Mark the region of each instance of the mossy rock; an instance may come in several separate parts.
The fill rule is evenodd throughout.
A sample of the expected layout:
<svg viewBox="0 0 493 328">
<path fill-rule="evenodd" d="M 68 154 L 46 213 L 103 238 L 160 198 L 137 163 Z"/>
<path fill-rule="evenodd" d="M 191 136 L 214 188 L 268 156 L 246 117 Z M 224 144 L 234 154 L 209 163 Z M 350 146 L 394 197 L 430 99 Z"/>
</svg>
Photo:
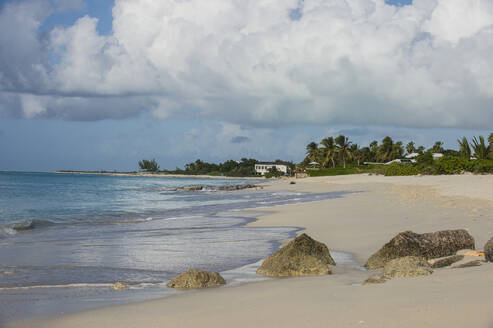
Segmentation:
<svg viewBox="0 0 493 328">
<path fill-rule="evenodd" d="M 399 258 L 390 261 L 384 266 L 383 271 L 383 278 L 405 278 L 430 275 L 434 272 L 430 267 L 428 263 L 422 258 L 411 256 Z"/>
<path fill-rule="evenodd" d="M 188 289 L 205 288 L 223 285 L 226 283 L 223 277 L 218 273 L 192 269 L 173 278 L 167 285 L 169 288 Z"/>
<path fill-rule="evenodd" d="M 369 269 L 375 269 L 382 268 L 388 262 L 394 259 L 407 256 L 414 256 L 429 259 L 438 258 L 453 255 L 459 250 L 464 249 L 475 249 L 475 244 L 474 239 L 465 229 L 459 230 L 449 230 L 430 233 L 419 234 L 409 231 L 400 233 L 386 244 L 378 251 L 370 257 L 365 265 Z"/>
<path fill-rule="evenodd" d="M 324 275 L 332 273 L 327 265 L 335 265 L 335 262 L 331 256 L 328 247 L 324 244 L 316 241 L 304 233 L 290 242 L 265 260 L 257 271 L 257 274 L 269 277 L 282 277 L 297 276 L 320 275 Z"/>
<path fill-rule="evenodd" d="M 383 277 L 374 276 L 370 277 L 363 282 L 363 285 L 374 284 L 381 284 L 387 282 L 387 278 L 386 280 L 384 277 Z"/>
<path fill-rule="evenodd" d="M 485 259 L 488 262 L 493 262 L 493 238 L 491 238 L 485 245 L 484 247 Z"/>
</svg>

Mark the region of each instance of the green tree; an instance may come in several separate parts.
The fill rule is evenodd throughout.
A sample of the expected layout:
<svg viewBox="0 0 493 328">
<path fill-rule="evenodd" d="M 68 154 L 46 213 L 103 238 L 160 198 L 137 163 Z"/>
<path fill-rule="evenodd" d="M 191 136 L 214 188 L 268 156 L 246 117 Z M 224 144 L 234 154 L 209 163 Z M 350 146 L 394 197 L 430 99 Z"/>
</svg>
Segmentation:
<svg viewBox="0 0 493 328">
<path fill-rule="evenodd" d="M 352 144 L 350 148 L 351 154 L 352 154 L 352 158 L 357 161 L 357 164 L 359 167 L 360 163 L 360 162 L 364 155 L 362 148 L 361 148 L 356 144 Z"/>
<path fill-rule="evenodd" d="M 272 166 L 274 167 L 269 168 L 267 173 L 265 175 L 266 178 L 279 177 L 284 174 L 283 173 L 283 172 L 278 170 L 276 166 Z"/>
<path fill-rule="evenodd" d="M 149 160 L 144 159 L 138 162 L 140 169 L 150 172 L 156 172 L 159 170 L 159 166 L 156 161 L 155 159 Z"/>
<path fill-rule="evenodd" d="M 442 153 L 444 152 L 443 143 L 442 141 L 436 141 L 432 148 L 431 149 L 432 153 Z"/>
<path fill-rule="evenodd" d="M 324 147 L 321 152 L 322 152 L 323 158 L 322 167 L 327 167 L 329 160 L 331 161 L 333 169 L 334 167 L 335 169 L 335 157 L 337 153 L 334 138 L 332 137 L 327 137 L 329 138 L 325 138 L 319 143 Z"/>
<path fill-rule="evenodd" d="M 307 157 L 310 162 L 318 162 L 319 160 L 320 151 L 318 147 L 318 144 L 314 142 L 310 142 L 306 147 L 306 153 Z"/>
<path fill-rule="evenodd" d="M 471 158 L 471 154 L 472 154 L 470 146 L 468 141 L 466 137 L 465 136 L 461 139 L 463 140 L 459 139 L 457 140 L 459 144 L 459 150 L 460 156 L 468 160 Z"/>
<path fill-rule="evenodd" d="M 346 159 L 352 159 L 352 154 L 350 149 L 351 143 L 348 138 L 342 135 L 341 135 L 336 138 L 335 139 L 336 148 L 339 155 L 342 159 L 344 169 L 345 167 L 346 169 Z"/>
<path fill-rule="evenodd" d="M 394 144 L 392 148 L 392 159 L 401 158 L 403 157 L 404 151 L 403 143 L 400 141 L 399 141 L 395 143 Z"/>
<path fill-rule="evenodd" d="M 493 157 L 492 154 L 493 156 L 493 133 L 490 133 L 489 137 L 488 138 L 489 147 L 490 157 Z"/>
<path fill-rule="evenodd" d="M 408 154 L 415 153 L 416 151 L 416 149 L 414 141 L 409 141 L 411 142 L 408 142 L 405 148 L 407 153 Z"/>
<path fill-rule="evenodd" d="M 390 136 L 386 136 L 382 141 L 382 144 L 378 147 L 377 156 L 377 160 L 383 162 L 387 162 L 393 159 L 393 153 L 394 147 L 392 138 Z"/>
<path fill-rule="evenodd" d="M 478 159 L 487 159 L 489 154 L 489 147 L 486 146 L 485 140 L 483 136 L 479 136 L 479 140 L 475 136 L 472 140 L 472 147 L 474 151 L 474 156 Z"/>
</svg>

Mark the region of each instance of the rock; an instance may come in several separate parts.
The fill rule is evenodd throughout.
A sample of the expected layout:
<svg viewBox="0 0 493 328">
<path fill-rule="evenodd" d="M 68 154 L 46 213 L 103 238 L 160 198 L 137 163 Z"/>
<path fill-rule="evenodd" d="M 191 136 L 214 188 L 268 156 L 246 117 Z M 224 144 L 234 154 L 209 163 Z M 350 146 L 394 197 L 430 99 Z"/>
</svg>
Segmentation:
<svg viewBox="0 0 493 328">
<path fill-rule="evenodd" d="M 381 284 L 386 282 L 388 280 L 382 277 L 374 276 L 375 277 L 370 277 L 363 282 L 363 285 L 374 284 Z"/>
<path fill-rule="evenodd" d="M 462 264 L 453 266 L 452 268 L 455 269 L 460 268 L 464 268 L 480 266 L 482 263 L 482 261 L 480 260 L 474 260 Z"/>
<path fill-rule="evenodd" d="M 119 291 L 124 290 L 128 288 L 129 284 L 128 283 L 120 282 L 116 282 L 110 287 L 112 290 Z"/>
<path fill-rule="evenodd" d="M 459 230 L 449 230 L 430 233 L 419 234 L 409 231 L 400 233 L 386 244 L 378 251 L 370 257 L 365 265 L 369 269 L 377 269 L 382 267 L 388 262 L 393 259 L 408 256 L 413 256 L 422 257 L 426 259 L 430 259 L 453 255 L 460 249 L 475 249 L 474 239 L 465 229 Z"/>
<path fill-rule="evenodd" d="M 386 278 L 395 278 L 393 277 L 402 278 L 413 277 L 429 275 L 433 273 L 433 271 L 425 260 L 421 258 L 412 256 L 408 256 L 394 259 L 385 264 L 383 271 L 383 277 Z"/>
<path fill-rule="evenodd" d="M 182 190 L 187 191 L 199 191 L 203 189 L 203 187 L 201 186 L 187 186 L 182 188 L 184 189 Z"/>
<path fill-rule="evenodd" d="M 293 185 L 297 183 L 295 181 L 291 181 L 290 184 Z"/>
<path fill-rule="evenodd" d="M 218 273 L 192 269 L 177 276 L 172 279 L 167 285 L 168 287 L 173 288 L 185 289 L 202 288 L 212 287 L 222 285 L 226 283 L 223 277 Z"/>
<path fill-rule="evenodd" d="M 450 256 L 436 259 L 428 260 L 429 265 L 433 268 L 440 268 L 445 267 L 462 260 L 463 258 L 464 260 L 464 255 L 452 255 L 454 256 Z"/>
<path fill-rule="evenodd" d="M 328 266 L 329 264 L 336 265 L 330 254 L 329 250 L 325 244 L 316 241 L 304 233 L 294 239 L 265 260 L 257 271 L 257 274 L 270 277 L 304 276 L 309 275 L 323 275 L 332 273 Z"/>
<path fill-rule="evenodd" d="M 471 256 L 476 257 L 483 257 L 485 256 L 484 252 L 479 251 L 465 250 L 461 250 L 457 252 L 457 255 Z"/>
<path fill-rule="evenodd" d="M 235 185 L 230 185 L 220 186 L 219 185 L 218 190 L 225 191 L 232 191 L 246 189 L 258 188 L 263 189 L 263 187 L 261 186 L 256 185 L 252 184 L 239 184 Z"/>
<path fill-rule="evenodd" d="M 484 248 L 485 258 L 487 262 L 493 262 L 493 238 L 492 238 L 485 244 Z"/>
</svg>

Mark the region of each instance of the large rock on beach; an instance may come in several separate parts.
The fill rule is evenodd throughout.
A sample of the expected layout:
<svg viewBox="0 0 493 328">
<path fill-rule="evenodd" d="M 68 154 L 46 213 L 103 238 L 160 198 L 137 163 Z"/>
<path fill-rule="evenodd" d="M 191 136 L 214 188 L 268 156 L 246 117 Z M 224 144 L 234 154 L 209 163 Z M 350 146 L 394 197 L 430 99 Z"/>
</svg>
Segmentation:
<svg viewBox="0 0 493 328">
<path fill-rule="evenodd" d="M 465 249 L 475 249 L 475 244 L 474 239 L 465 229 L 459 230 L 449 230 L 430 233 L 419 234 L 409 231 L 400 233 L 386 244 L 378 251 L 370 257 L 365 265 L 369 269 L 375 269 L 382 268 L 388 262 L 394 259 L 407 256 L 412 256 L 421 257 L 426 259 L 430 259 L 454 255 L 458 250 Z"/>
<path fill-rule="evenodd" d="M 436 259 L 428 260 L 429 265 L 433 268 L 440 268 L 444 267 L 449 266 L 464 259 L 465 255 L 454 255 L 450 256 Z"/>
<path fill-rule="evenodd" d="M 432 274 L 433 272 L 428 263 L 422 258 L 411 256 L 408 256 L 400 258 L 394 259 L 385 264 L 383 271 L 383 278 L 406 278 L 411 277 L 424 276 Z"/>
<path fill-rule="evenodd" d="M 265 260 L 257 271 L 257 274 L 270 277 L 306 276 L 309 275 L 323 275 L 332 273 L 327 265 L 335 265 L 335 262 L 331 256 L 328 247 L 324 244 L 314 240 L 306 234 L 303 234 L 294 239 Z"/>
<path fill-rule="evenodd" d="M 218 286 L 223 285 L 226 283 L 223 277 L 218 273 L 192 269 L 173 278 L 167 285 L 169 288 L 187 289 L 204 288 Z"/>
<path fill-rule="evenodd" d="M 491 238 L 485 245 L 484 247 L 485 259 L 488 262 L 493 262 L 493 238 Z"/>
</svg>

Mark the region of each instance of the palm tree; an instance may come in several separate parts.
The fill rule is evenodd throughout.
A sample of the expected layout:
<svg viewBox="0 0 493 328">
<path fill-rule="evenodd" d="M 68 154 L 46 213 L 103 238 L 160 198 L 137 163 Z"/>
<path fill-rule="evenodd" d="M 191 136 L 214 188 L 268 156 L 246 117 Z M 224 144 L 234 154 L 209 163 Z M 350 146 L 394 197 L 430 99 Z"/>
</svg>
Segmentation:
<svg viewBox="0 0 493 328">
<path fill-rule="evenodd" d="M 433 153 L 442 153 L 444 152 L 443 143 L 444 142 L 439 141 L 435 142 L 435 143 L 431 149 Z"/>
<path fill-rule="evenodd" d="M 348 138 L 342 135 L 341 135 L 336 138 L 335 137 L 335 142 L 338 154 L 342 157 L 343 165 L 344 168 L 346 168 L 346 159 L 350 159 L 352 158 L 352 154 L 350 150 L 351 143 Z"/>
<path fill-rule="evenodd" d="M 490 158 L 492 153 L 493 155 L 493 133 L 491 133 L 488 138 L 489 146 L 490 156 Z"/>
<path fill-rule="evenodd" d="M 399 141 L 395 143 L 392 148 L 392 159 L 401 158 L 402 158 L 404 152 L 403 143 L 400 141 Z"/>
<path fill-rule="evenodd" d="M 319 143 L 324 146 L 323 153 L 324 156 L 323 167 L 326 167 L 329 161 L 329 159 L 332 163 L 332 167 L 335 168 L 335 161 L 334 159 L 337 153 L 335 145 L 334 138 L 332 137 L 327 137 L 329 138 L 325 138 Z"/>
<path fill-rule="evenodd" d="M 456 140 L 458 141 L 460 147 L 459 151 L 462 157 L 463 157 L 469 160 L 471 157 L 471 149 L 468 141 L 466 137 L 464 136 L 461 141 L 460 139 Z"/>
<path fill-rule="evenodd" d="M 358 167 L 360 164 L 360 162 L 363 157 L 363 152 L 361 148 L 356 144 L 352 144 L 350 148 L 350 150 L 352 154 L 353 160 L 354 158 L 357 162 Z"/>
<path fill-rule="evenodd" d="M 415 153 L 416 151 L 415 143 L 413 141 L 409 141 L 411 142 L 407 143 L 406 147 L 405 147 L 407 154 Z"/>
<path fill-rule="evenodd" d="M 393 152 L 394 148 L 393 141 L 391 137 L 387 136 L 382 140 L 382 144 L 378 147 L 377 155 L 379 155 L 377 157 L 379 161 L 388 162 L 386 161 L 392 160 Z"/>
<path fill-rule="evenodd" d="M 306 152 L 308 159 L 312 162 L 317 161 L 319 156 L 320 150 L 318 147 L 318 144 L 314 142 L 310 142 L 306 147 Z"/>
<path fill-rule="evenodd" d="M 487 158 L 489 154 L 489 149 L 486 145 L 485 140 L 483 136 L 479 136 L 479 140 L 475 137 L 473 138 L 472 143 L 472 147 L 474 151 L 474 156 L 478 159 L 487 159 Z"/>
</svg>

